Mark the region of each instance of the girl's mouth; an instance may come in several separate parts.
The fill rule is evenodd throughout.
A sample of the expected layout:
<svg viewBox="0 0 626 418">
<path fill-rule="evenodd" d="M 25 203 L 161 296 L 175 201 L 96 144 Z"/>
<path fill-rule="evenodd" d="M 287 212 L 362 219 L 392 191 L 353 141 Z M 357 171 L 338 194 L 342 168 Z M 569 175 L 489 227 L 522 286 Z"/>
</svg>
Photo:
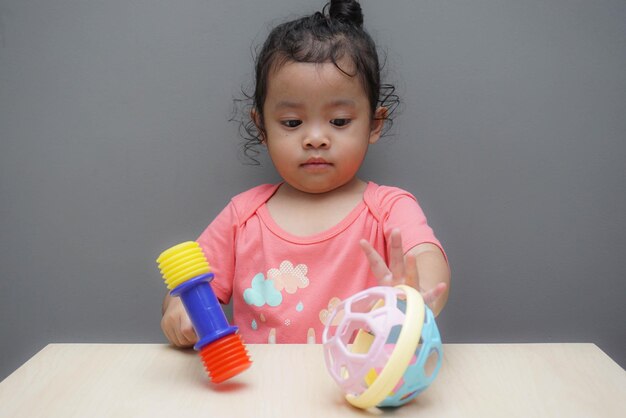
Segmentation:
<svg viewBox="0 0 626 418">
<path fill-rule="evenodd" d="M 331 165 L 325 159 L 321 158 L 309 158 L 306 162 L 301 165 Z"/>
<path fill-rule="evenodd" d="M 331 166 L 333 165 L 325 160 L 326 159 L 320 158 L 311 158 L 306 161 L 306 162 L 301 164 L 301 167 L 311 170 L 322 170 Z"/>
</svg>

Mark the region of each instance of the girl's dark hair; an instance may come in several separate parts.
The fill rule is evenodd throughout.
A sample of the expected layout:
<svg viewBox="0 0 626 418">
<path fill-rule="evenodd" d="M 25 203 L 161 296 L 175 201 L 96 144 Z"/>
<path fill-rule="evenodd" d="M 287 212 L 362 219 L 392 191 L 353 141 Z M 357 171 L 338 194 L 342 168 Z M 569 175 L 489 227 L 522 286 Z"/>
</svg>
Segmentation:
<svg viewBox="0 0 626 418">
<path fill-rule="evenodd" d="M 269 74 L 288 62 L 319 63 L 331 62 L 346 75 L 359 77 L 369 99 L 372 115 L 378 106 L 385 106 L 388 110 L 384 118 L 388 123 L 386 130 L 391 124 L 390 116 L 398 105 L 399 100 L 393 85 L 381 83 L 380 76 L 382 67 L 380 63 L 375 43 L 363 27 L 363 17 L 360 5 L 356 0 L 331 0 L 320 12 L 281 24 L 273 29 L 266 40 L 256 58 L 255 67 L 255 86 L 254 93 L 246 96 L 252 107 L 257 113 L 259 122 L 263 123 L 263 106 L 266 97 Z M 263 142 L 263 126 L 257 126 L 250 118 L 244 117 L 241 127 L 244 138 L 244 154 L 251 159 L 254 164 L 259 164 L 255 158 L 258 154 L 257 146 Z M 340 66 L 339 61 L 346 56 L 353 65 L 353 72 L 349 72 Z"/>
</svg>

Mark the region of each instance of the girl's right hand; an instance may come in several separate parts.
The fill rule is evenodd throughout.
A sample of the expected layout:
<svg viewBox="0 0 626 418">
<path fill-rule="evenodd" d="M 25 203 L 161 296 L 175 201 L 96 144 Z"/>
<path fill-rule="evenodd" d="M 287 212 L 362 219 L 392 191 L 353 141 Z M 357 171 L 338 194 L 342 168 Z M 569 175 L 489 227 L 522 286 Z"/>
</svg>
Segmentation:
<svg viewBox="0 0 626 418">
<path fill-rule="evenodd" d="M 164 307 L 163 316 L 161 322 L 161 327 L 167 339 L 175 346 L 183 348 L 187 348 L 193 346 L 198 340 L 198 338 L 182 302 L 177 296 L 173 298 L 168 295 L 164 303 Z"/>
<path fill-rule="evenodd" d="M 405 284 L 415 288 L 421 293 L 425 303 L 432 309 L 439 298 L 446 292 L 448 285 L 443 282 L 436 282 L 428 288 L 424 288 L 424 278 L 420 278 L 417 261 L 417 257 L 411 248 L 405 255 L 403 251 L 402 239 L 399 229 L 395 229 L 391 232 L 390 243 L 390 260 L 388 266 L 385 260 L 367 240 L 361 240 L 360 244 L 370 264 L 371 271 L 378 281 L 378 285 L 393 286 L 400 284 Z M 413 249 L 420 248 L 418 246 Z M 435 312 L 438 314 L 439 310 Z"/>
</svg>

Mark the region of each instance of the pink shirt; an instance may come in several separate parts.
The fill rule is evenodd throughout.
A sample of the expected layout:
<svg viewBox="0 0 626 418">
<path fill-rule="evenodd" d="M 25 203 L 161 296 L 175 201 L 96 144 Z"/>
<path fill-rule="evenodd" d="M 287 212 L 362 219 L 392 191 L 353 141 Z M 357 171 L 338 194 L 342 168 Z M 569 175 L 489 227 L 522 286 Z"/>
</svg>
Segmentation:
<svg viewBox="0 0 626 418">
<path fill-rule="evenodd" d="M 261 185 L 236 196 L 197 239 L 204 251 L 215 275 L 212 286 L 221 303 L 228 303 L 232 296 L 234 322 L 246 343 L 290 343 L 321 342 L 321 337 L 328 315 L 339 301 L 377 283 L 371 272 L 366 258 L 358 243 L 361 238 L 368 240 L 380 254 L 388 260 L 388 240 L 392 229 L 400 228 L 405 252 L 420 243 L 432 243 L 441 247 L 415 198 L 407 192 L 397 188 L 377 185 L 370 182 L 366 187 L 363 200 L 339 223 L 326 231 L 307 237 L 295 236 L 283 230 L 274 222 L 265 204 L 280 185 Z"/>
</svg>

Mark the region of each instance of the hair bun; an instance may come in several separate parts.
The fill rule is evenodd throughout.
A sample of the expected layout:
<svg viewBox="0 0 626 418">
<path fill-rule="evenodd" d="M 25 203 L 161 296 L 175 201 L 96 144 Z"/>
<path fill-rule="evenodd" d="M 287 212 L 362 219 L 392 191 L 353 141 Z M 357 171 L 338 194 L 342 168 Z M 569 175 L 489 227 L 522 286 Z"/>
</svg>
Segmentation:
<svg viewBox="0 0 626 418">
<path fill-rule="evenodd" d="M 354 0 L 330 0 L 329 13 L 329 18 L 345 23 L 349 23 L 361 28 L 363 24 L 363 16 L 360 4 Z"/>
</svg>

